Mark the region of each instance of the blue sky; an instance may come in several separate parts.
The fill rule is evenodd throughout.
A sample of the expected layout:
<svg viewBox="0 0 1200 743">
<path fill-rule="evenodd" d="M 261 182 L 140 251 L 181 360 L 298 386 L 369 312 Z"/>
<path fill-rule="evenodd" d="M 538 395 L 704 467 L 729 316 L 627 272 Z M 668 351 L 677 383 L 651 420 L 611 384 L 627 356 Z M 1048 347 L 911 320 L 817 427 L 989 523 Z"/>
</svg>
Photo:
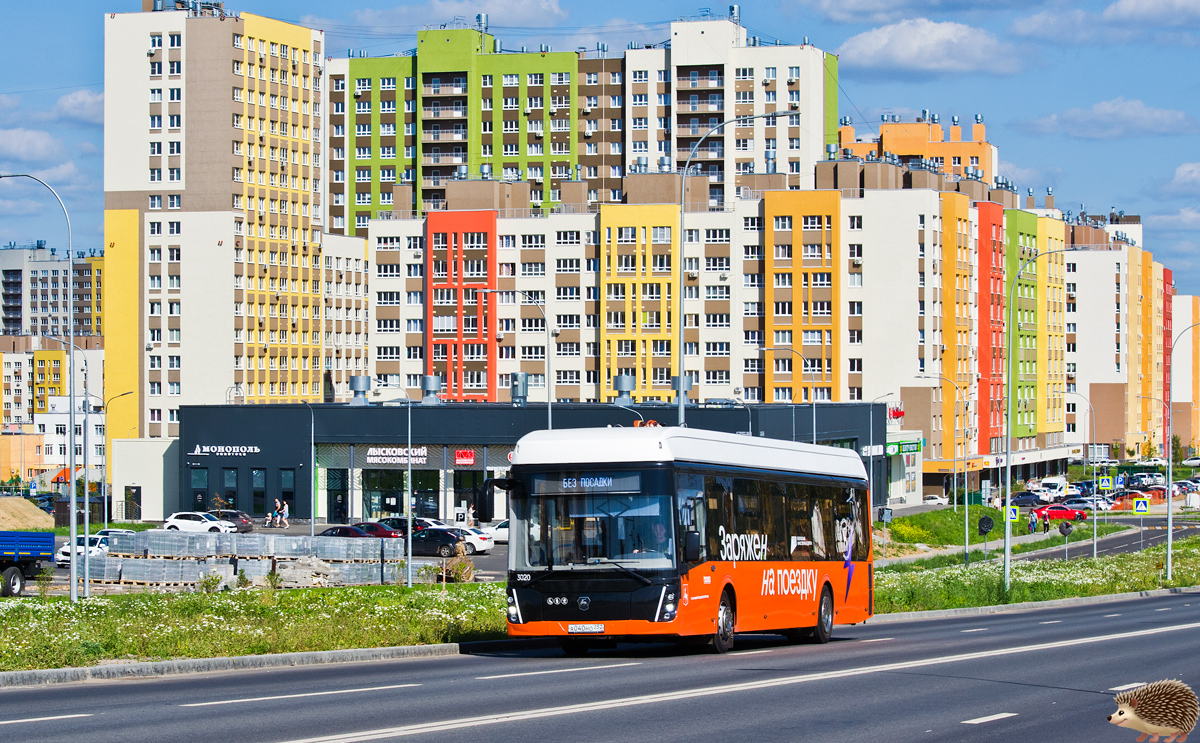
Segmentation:
<svg viewBox="0 0 1200 743">
<path fill-rule="evenodd" d="M 1147 228 L 1143 244 L 1174 271 L 1180 293 L 1200 293 L 1200 77 L 1196 73 L 1200 40 L 1200 0 L 1113 0 L 1093 3 L 947 0 L 793 0 L 742 3 L 742 20 L 754 35 L 797 43 L 804 39 L 841 55 L 842 81 L 841 115 L 851 115 L 860 131 L 868 132 L 884 111 L 910 118 L 926 107 L 943 117 L 984 115 L 990 141 L 1000 147 L 1003 175 L 1040 196 L 1052 185 L 1059 208 L 1104 213 L 1111 207 L 1142 215 Z M 5 42 L 0 55 L 0 173 L 32 172 L 58 188 L 71 213 L 77 248 L 102 245 L 102 13 L 139 10 L 139 0 L 101 3 L 62 0 L 53 4 L 4 2 Z M 605 41 L 614 52 L 629 42 L 665 41 L 670 19 L 699 14 L 701 6 L 679 2 L 539 0 L 420 0 L 408 3 L 247 0 L 228 8 L 309 23 L 326 30 L 331 53 L 343 56 L 349 46 L 382 55 L 415 47 L 415 32 L 423 26 L 488 12 L 492 31 L 510 47 L 547 43 L 561 51 Z M 0 242 L 48 239 L 53 246 L 67 243 L 61 215 L 50 194 L 28 181 L 0 180 Z M 710 7 L 723 15 L 728 4 Z"/>
</svg>

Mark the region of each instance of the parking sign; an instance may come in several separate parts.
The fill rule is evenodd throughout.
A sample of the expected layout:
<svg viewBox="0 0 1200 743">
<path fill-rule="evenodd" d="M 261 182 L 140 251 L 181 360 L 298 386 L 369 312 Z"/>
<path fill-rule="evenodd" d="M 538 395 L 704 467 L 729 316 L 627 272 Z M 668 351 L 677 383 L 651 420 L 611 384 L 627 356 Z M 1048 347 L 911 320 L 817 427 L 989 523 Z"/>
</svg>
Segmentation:
<svg viewBox="0 0 1200 743">
<path fill-rule="evenodd" d="M 1100 489 L 1105 491 L 1113 489 L 1113 480 L 1111 476 L 1105 476 L 1099 478 L 1099 485 Z"/>
<path fill-rule="evenodd" d="M 1125 487 L 1125 475 L 1118 475 L 1116 479 L 1116 488 L 1120 489 Z"/>
<path fill-rule="evenodd" d="M 1019 511 L 1019 506 L 1010 506 L 1008 510 L 1008 521 L 1016 522 L 1020 520 Z"/>
<path fill-rule="evenodd" d="M 1142 498 L 1134 499 L 1134 510 L 1135 514 L 1148 514 L 1149 510 L 1148 499 Z"/>
</svg>

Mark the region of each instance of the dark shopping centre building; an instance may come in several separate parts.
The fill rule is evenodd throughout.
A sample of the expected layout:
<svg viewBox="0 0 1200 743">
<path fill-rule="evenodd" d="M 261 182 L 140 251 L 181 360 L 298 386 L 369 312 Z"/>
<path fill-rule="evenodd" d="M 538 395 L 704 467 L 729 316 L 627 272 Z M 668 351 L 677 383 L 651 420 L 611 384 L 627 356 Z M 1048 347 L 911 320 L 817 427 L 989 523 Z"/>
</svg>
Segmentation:
<svg viewBox="0 0 1200 743">
<path fill-rule="evenodd" d="M 315 506 L 317 521 L 338 523 L 402 513 L 407 460 L 408 410 L 406 404 L 379 403 L 368 405 L 324 404 L 183 406 L 177 456 L 164 456 L 165 468 L 178 463 L 178 488 L 164 488 L 162 512 L 208 508 L 217 498 L 256 517 L 271 511 L 276 498 L 289 503 L 292 517 L 308 520 L 313 510 L 310 437 L 315 443 L 317 476 Z M 412 460 L 415 515 L 453 519 L 456 510 L 473 506 L 481 520 L 506 518 L 507 506 L 499 490 L 485 503 L 482 486 L 485 478 L 507 470 L 514 445 L 527 432 L 546 428 L 545 405 L 522 407 L 492 403 L 412 404 Z M 865 456 L 875 444 L 873 502 L 886 503 L 891 456 L 884 456 L 886 405 L 859 403 L 826 403 L 816 405 L 817 442 L 856 449 Z M 800 441 L 812 441 L 812 411 L 808 405 L 709 405 L 688 406 L 687 423 L 690 427 Z M 678 413 L 673 405 L 638 404 L 629 409 L 604 404 L 556 403 L 553 407 L 554 428 L 633 426 L 642 417 L 674 426 Z M 868 425 L 869 411 L 873 413 L 874 438 Z M 145 508 L 147 519 L 158 508 Z M 126 486 L 126 500 L 135 497 Z"/>
</svg>

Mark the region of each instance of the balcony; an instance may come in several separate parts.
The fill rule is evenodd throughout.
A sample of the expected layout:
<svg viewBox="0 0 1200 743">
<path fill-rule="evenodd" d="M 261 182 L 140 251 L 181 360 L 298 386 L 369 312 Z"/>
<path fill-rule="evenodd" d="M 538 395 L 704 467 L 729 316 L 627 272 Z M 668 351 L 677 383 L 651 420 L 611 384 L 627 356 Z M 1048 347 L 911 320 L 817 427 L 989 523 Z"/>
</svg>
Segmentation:
<svg viewBox="0 0 1200 743">
<path fill-rule="evenodd" d="M 715 149 L 703 149 L 697 150 L 695 154 L 691 156 L 691 148 L 683 149 L 676 150 L 676 157 L 680 160 L 686 160 L 690 154 L 693 161 L 702 160 L 713 160 L 722 159 L 726 156 L 723 148 Z"/>
<path fill-rule="evenodd" d="M 464 107 L 453 107 L 441 108 L 436 107 L 432 108 L 423 108 L 422 113 L 423 117 L 429 119 L 441 119 L 466 118 L 468 113 L 468 109 Z"/>
<path fill-rule="evenodd" d="M 446 210 L 446 199 L 434 199 L 430 200 L 422 200 L 422 208 L 426 211 L 431 211 Z"/>
<path fill-rule="evenodd" d="M 465 164 L 468 162 L 466 153 L 453 153 L 441 154 L 435 153 L 433 154 L 427 154 L 423 157 L 422 163 L 426 165 L 450 165 Z"/>
<path fill-rule="evenodd" d="M 460 95 L 466 95 L 468 91 L 467 85 L 423 85 L 423 95 L 441 95 L 445 96 Z"/>
<path fill-rule="evenodd" d="M 724 101 L 712 102 L 694 102 L 681 100 L 678 104 L 677 109 L 678 112 L 715 112 L 724 110 Z"/>
<path fill-rule="evenodd" d="M 720 88 L 724 87 L 724 77 L 714 77 L 681 77 L 676 79 L 676 85 L 677 89 L 690 88 Z"/>
<path fill-rule="evenodd" d="M 468 137 L 466 131 L 423 131 L 422 141 L 426 142 L 459 141 L 466 141 Z"/>
</svg>

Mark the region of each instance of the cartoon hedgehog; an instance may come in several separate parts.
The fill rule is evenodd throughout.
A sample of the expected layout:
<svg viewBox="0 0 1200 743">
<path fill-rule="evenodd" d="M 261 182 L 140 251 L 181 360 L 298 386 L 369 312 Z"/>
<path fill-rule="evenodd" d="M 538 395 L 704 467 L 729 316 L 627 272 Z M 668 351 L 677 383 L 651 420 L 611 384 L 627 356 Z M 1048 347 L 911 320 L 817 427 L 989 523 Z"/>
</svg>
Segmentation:
<svg viewBox="0 0 1200 743">
<path fill-rule="evenodd" d="M 1109 723 L 1144 733 L 1136 741 L 1143 743 L 1149 738 L 1154 743 L 1163 735 L 1167 743 L 1186 741 L 1187 735 L 1194 727 L 1200 714 L 1200 704 L 1195 693 L 1189 686 L 1177 680 L 1171 679 L 1156 682 L 1117 694 L 1114 700 L 1118 706 L 1117 711 L 1107 717 Z"/>
</svg>

